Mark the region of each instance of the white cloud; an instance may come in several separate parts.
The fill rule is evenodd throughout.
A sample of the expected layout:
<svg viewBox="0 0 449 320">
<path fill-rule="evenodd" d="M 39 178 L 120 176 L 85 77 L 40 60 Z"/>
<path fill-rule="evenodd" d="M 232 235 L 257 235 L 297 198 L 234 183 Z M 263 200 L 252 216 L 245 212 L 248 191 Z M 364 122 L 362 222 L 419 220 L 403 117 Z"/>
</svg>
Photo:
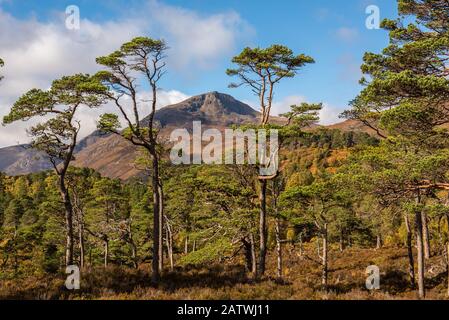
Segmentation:
<svg viewBox="0 0 449 320">
<path fill-rule="evenodd" d="M 293 105 L 298 105 L 304 102 L 306 102 L 306 98 L 303 96 L 295 95 L 291 95 L 293 96 L 288 96 L 279 101 L 274 101 L 272 107 L 272 113 L 273 115 L 277 115 L 285 113 L 289 111 L 290 111 L 290 107 Z"/>
<path fill-rule="evenodd" d="M 359 38 L 359 32 L 356 28 L 342 27 L 336 30 L 336 36 L 338 39 L 343 41 L 349 43 L 353 42 Z"/>
<path fill-rule="evenodd" d="M 1 70 L 5 78 L 0 85 L 0 118 L 7 114 L 10 107 L 19 96 L 33 88 L 49 89 L 52 80 L 67 75 L 78 73 L 95 73 L 99 68 L 95 62 L 95 58 L 115 50 L 123 43 L 136 36 L 143 35 L 166 39 L 170 47 L 168 62 L 169 70 L 190 76 L 193 70 L 210 68 L 231 52 L 240 38 L 251 33 L 251 28 L 234 12 L 205 16 L 201 16 L 194 11 L 167 5 L 151 0 L 130 18 L 97 23 L 83 18 L 80 31 L 72 31 L 65 28 L 64 12 L 48 22 L 41 22 L 35 19 L 22 20 L 14 17 L 0 8 L 0 30 L 9 30 L 0 34 L 0 55 L 7 65 Z M 6 127 L 0 127 L 0 147 L 29 141 L 25 131 L 32 123 L 15 123 Z M 110 107 L 106 107 L 101 110 L 85 110 L 81 116 L 83 137 L 95 128 L 94 119 Z M 178 91 L 169 89 L 159 92 L 161 106 L 181 101 L 188 96 Z"/>
<path fill-rule="evenodd" d="M 252 35 L 255 31 L 234 11 L 206 16 L 201 16 L 197 12 L 179 7 L 169 6 L 154 0 L 150 0 L 148 4 L 148 12 L 158 12 L 150 19 L 150 27 L 158 31 L 167 41 L 171 47 L 170 54 L 173 54 L 170 60 L 171 65 L 179 69 L 184 69 L 188 67 L 191 71 L 198 67 L 207 69 L 214 65 L 219 58 L 233 53 L 237 41 Z"/>
<path fill-rule="evenodd" d="M 272 107 L 273 115 L 277 115 L 288 112 L 292 105 L 298 105 L 305 102 L 309 102 L 306 97 L 298 95 L 291 95 L 293 96 L 288 96 L 284 98 L 280 101 L 274 102 Z M 320 118 L 319 123 L 323 125 L 328 125 L 340 122 L 338 116 L 340 113 L 339 108 L 334 107 L 327 103 L 323 103 L 323 107 L 319 114 Z"/>
<path fill-rule="evenodd" d="M 110 22 L 100 25 L 85 20 L 79 33 L 74 33 L 64 28 L 64 20 L 41 23 L 35 20 L 26 21 L 17 19 L 0 9 L 0 30 L 10 30 L 10 32 L 0 32 L 0 56 L 6 62 L 2 72 L 5 77 L 0 86 L 0 118 L 8 113 L 10 107 L 18 97 L 27 91 L 35 87 L 43 89 L 49 88 L 52 80 L 62 76 L 82 72 L 94 72 L 99 69 L 95 62 L 95 57 L 105 54 L 117 48 L 120 44 L 141 33 L 142 29 L 139 23 L 135 25 L 128 21 L 118 22 Z M 25 129 L 39 120 L 35 119 L 27 123 L 19 122 L 0 128 L 0 146 L 29 142 Z M 92 126 L 83 123 L 83 135 L 89 134 Z M 96 115 L 96 111 L 85 111 L 86 119 L 91 119 Z"/>
<path fill-rule="evenodd" d="M 286 97 L 281 100 L 277 101 L 273 101 L 271 112 L 270 114 L 273 116 L 278 116 L 289 111 L 291 106 L 300 104 L 304 102 L 306 102 L 306 98 L 302 96 L 296 95 L 292 95 Z M 244 101 L 241 101 L 250 106 L 255 110 L 261 112 L 261 109 L 259 103 L 255 101 L 243 100 Z"/>
<path fill-rule="evenodd" d="M 327 103 L 323 103 L 323 107 L 320 113 L 320 122 L 318 122 L 322 125 L 329 125 L 341 122 L 341 118 L 340 120 L 339 115 L 341 113 L 341 109 L 333 106 Z"/>
<path fill-rule="evenodd" d="M 83 124 L 79 135 L 82 137 L 86 136 L 96 130 L 97 126 L 97 122 L 100 116 L 105 113 L 117 113 L 116 105 L 109 103 L 100 108 L 90 109 L 86 107 L 81 108 L 78 113 L 77 118 Z M 161 90 L 158 92 L 157 109 L 161 108 L 168 105 L 176 104 L 189 98 L 190 97 L 176 90 L 165 91 Z M 149 114 L 149 110 L 150 92 L 145 92 L 139 96 L 139 102 L 140 114 L 145 116 Z M 125 100 L 124 103 L 128 107 L 127 112 L 130 116 L 132 114 L 131 103 L 127 104 Z M 124 118 L 120 115 L 120 119 L 122 126 L 126 125 Z"/>
</svg>

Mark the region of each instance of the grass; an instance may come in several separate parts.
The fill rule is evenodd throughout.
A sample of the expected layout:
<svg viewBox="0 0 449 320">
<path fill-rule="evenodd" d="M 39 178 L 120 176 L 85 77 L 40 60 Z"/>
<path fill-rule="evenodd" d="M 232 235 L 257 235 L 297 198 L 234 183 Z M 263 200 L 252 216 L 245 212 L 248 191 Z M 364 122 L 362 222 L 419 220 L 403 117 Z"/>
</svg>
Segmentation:
<svg viewBox="0 0 449 320">
<path fill-rule="evenodd" d="M 378 250 L 354 248 L 350 248 L 341 253 L 336 248 L 330 252 L 329 289 L 326 293 L 320 286 L 321 267 L 311 260 L 299 257 L 293 248 L 285 248 L 284 281 L 276 281 L 274 274 L 276 260 L 273 254 L 269 254 L 267 267 L 269 271 L 264 279 L 257 282 L 248 277 L 240 260 L 230 261 L 225 264 L 205 267 L 179 267 L 174 271 L 165 273 L 161 284 L 157 288 L 150 286 L 150 271 L 148 265 L 143 265 L 137 270 L 114 266 L 106 268 L 98 267 L 83 271 L 81 281 L 81 290 L 75 292 L 66 290 L 64 286 L 65 275 L 33 277 L 23 279 L 0 281 L 0 299 L 154 299 L 163 300 L 192 299 L 209 300 L 220 299 L 245 300 L 250 299 L 293 300 L 370 300 L 417 299 L 416 291 L 409 286 L 407 271 L 407 253 L 405 249 L 395 248 L 386 248 Z M 447 299 L 446 294 L 447 275 L 442 265 L 442 257 L 434 256 L 427 263 L 427 299 Z M 381 273 L 381 289 L 372 292 L 365 289 L 366 268 L 373 264 L 379 266 Z M 311 247 L 305 252 L 312 257 L 314 251 Z"/>
</svg>

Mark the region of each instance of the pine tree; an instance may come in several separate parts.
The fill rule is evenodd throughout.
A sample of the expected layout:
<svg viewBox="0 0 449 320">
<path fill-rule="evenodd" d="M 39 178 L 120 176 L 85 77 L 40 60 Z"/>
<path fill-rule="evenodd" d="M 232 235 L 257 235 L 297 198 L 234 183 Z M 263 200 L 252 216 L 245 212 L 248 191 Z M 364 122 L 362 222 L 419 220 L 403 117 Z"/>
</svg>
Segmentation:
<svg viewBox="0 0 449 320">
<path fill-rule="evenodd" d="M 260 124 L 263 129 L 269 124 L 275 88 L 280 81 L 286 78 L 292 78 L 298 73 L 299 69 L 307 64 L 314 63 L 312 58 L 303 54 L 295 55 L 292 50 L 285 46 L 279 45 L 273 45 L 265 49 L 257 48 L 246 48 L 238 55 L 233 58 L 232 62 L 238 66 L 234 69 L 229 69 L 225 72 L 230 76 L 239 78 L 239 82 L 230 84 L 230 88 L 236 88 L 242 86 L 248 86 L 251 90 L 259 99 L 261 114 Z M 267 248 L 267 182 L 270 178 L 261 176 L 259 179 L 259 194 L 260 202 L 259 225 L 259 257 L 257 274 L 259 278 L 265 274 L 265 264 Z"/>
<path fill-rule="evenodd" d="M 89 232 L 88 233 L 100 241 L 103 247 L 103 262 L 105 267 L 108 266 L 111 252 L 111 243 L 122 240 L 121 233 L 121 229 L 126 218 L 126 203 L 125 198 L 122 192 L 122 187 L 119 180 L 112 180 L 105 178 L 101 178 L 94 182 L 90 191 L 91 200 L 87 206 L 86 223 L 85 229 Z"/>
<path fill-rule="evenodd" d="M 414 157 L 406 153 L 419 153 L 422 158 L 432 159 L 437 154 L 443 155 L 448 147 L 449 137 L 446 130 L 441 130 L 440 126 L 449 123 L 449 86 L 447 62 L 449 58 L 449 22 L 448 18 L 449 4 L 446 0 L 398 0 L 399 20 L 383 20 L 382 27 L 390 32 L 390 45 L 380 54 L 369 53 L 365 54 L 362 70 L 367 76 L 360 81 L 366 87 L 352 103 L 352 109 L 343 114 L 349 118 L 358 119 L 375 130 L 382 137 L 394 138 L 397 148 L 402 150 L 403 160 L 414 161 Z M 420 180 L 411 183 L 414 189 L 410 190 L 416 203 L 414 211 L 418 251 L 418 279 L 419 295 L 422 299 L 425 295 L 424 274 L 424 255 L 430 255 L 427 216 L 423 212 L 417 212 L 425 200 L 422 189 L 447 189 L 447 180 L 441 176 L 436 179 L 439 169 L 434 172 L 425 170 L 428 176 L 420 175 Z M 425 160 L 421 159 L 414 162 L 412 169 L 424 164 Z"/>
<path fill-rule="evenodd" d="M 17 100 L 11 109 L 9 114 L 3 118 L 3 124 L 9 124 L 18 121 L 25 121 L 35 117 L 49 116 L 50 119 L 31 128 L 30 133 L 33 138 L 31 146 L 36 149 L 45 152 L 59 178 L 58 184 L 61 197 L 65 210 L 66 232 L 66 265 L 73 265 L 73 252 L 74 248 L 73 235 L 73 208 L 66 182 L 66 174 L 73 157 L 74 151 L 77 144 L 80 127 L 80 123 L 76 118 L 76 114 L 83 105 L 91 108 L 98 107 L 103 101 L 99 95 L 106 90 L 96 79 L 87 75 L 79 74 L 72 76 L 67 76 L 53 82 L 50 90 L 45 91 L 38 89 L 32 89 Z"/>
<path fill-rule="evenodd" d="M 281 198 L 282 206 L 290 211 L 294 211 L 290 215 L 295 214 L 300 219 L 302 223 L 312 223 L 315 227 L 318 235 L 321 239 L 322 247 L 322 252 L 319 256 L 322 269 L 322 279 L 321 283 L 324 290 L 328 289 L 328 271 L 330 239 L 329 231 L 331 224 L 337 224 L 342 210 L 351 206 L 351 189 L 344 188 L 345 184 L 341 175 L 324 175 L 307 186 L 292 186 L 284 192 Z"/>
<path fill-rule="evenodd" d="M 125 117 L 127 128 L 119 132 L 120 126 L 118 114 L 104 114 L 99 121 L 99 128 L 104 131 L 112 133 L 123 137 L 135 145 L 143 148 L 151 155 L 151 172 L 153 199 L 153 268 L 152 281 L 157 285 L 163 266 L 163 229 L 164 209 L 162 180 L 160 174 L 160 156 L 158 142 L 158 129 L 154 118 L 157 104 L 157 94 L 159 83 L 165 72 L 165 53 L 168 48 L 163 40 L 156 40 L 145 37 L 137 37 L 121 46 L 119 50 L 107 56 L 97 58 L 97 63 L 107 68 L 107 71 L 98 72 L 97 77 L 110 89 L 105 96 L 117 106 L 119 116 Z M 151 90 L 151 103 L 146 109 L 149 113 L 144 123 L 139 110 L 142 104 L 138 96 L 138 85 L 137 81 L 139 77 L 144 77 Z M 126 102 L 121 98 L 125 96 L 131 99 L 132 112 L 127 112 Z"/>
</svg>

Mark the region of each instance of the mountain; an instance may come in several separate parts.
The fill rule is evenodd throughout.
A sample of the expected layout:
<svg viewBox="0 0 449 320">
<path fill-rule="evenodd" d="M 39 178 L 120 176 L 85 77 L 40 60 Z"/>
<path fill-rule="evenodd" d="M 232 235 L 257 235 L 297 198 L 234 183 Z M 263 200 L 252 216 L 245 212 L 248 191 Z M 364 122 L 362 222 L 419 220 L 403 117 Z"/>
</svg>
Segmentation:
<svg viewBox="0 0 449 320">
<path fill-rule="evenodd" d="M 187 124 L 191 124 L 194 121 L 201 121 L 205 126 L 217 125 L 226 127 L 233 124 L 251 123 L 257 121 L 260 114 L 249 106 L 235 99 L 229 95 L 215 92 L 208 93 L 192 97 L 180 103 L 163 108 L 157 111 L 154 119 L 159 122 L 162 128 L 169 127 L 183 127 Z"/>
<path fill-rule="evenodd" d="M 19 145 L 15 146 L 12 146 L 0 149 L 0 171 L 8 175 L 19 175 L 51 169 L 52 167 L 51 163 L 45 158 L 45 154 L 41 152 L 36 152 L 36 150 L 31 149 L 29 145 Z"/>
<path fill-rule="evenodd" d="M 260 114 L 249 106 L 233 98 L 232 96 L 216 92 L 212 92 L 192 97 L 180 103 L 164 107 L 156 112 L 155 119 L 159 124 L 161 131 L 161 139 L 167 139 L 174 128 L 185 128 L 191 131 L 193 121 L 201 121 L 203 128 L 211 127 L 222 129 L 234 124 L 254 123 L 258 121 Z M 140 170 L 134 164 L 138 153 L 133 145 L 121 137 L 114 135 L 105 135 L 96 131 L 79 142 L 76 150 L 74 166 L 93 168 L 108 177 L 127 179 L 139 174 Z M 4 148 L 0 149 L 0 171 L 10 175 L 19 175 L 51 169 L 51 163 L 45 158 L 45 154 L 29 148 L 29 146 L 24 145 Z M 149 121 L 145 118 L 141 121 L 143 125 Z"/>
<path fill-rule="evenodd" d="M 20 145 L 12 146 L 0 148 L 0 171 L 11 176 L 21 175 L 48 170 L 53 169 L 53 166 L 44 152 L 40 152 L 31 148 L 29 144 L 24 144 Z M 99 139 L 105 136 L 98 131 L 96 131 L 80 141 L 76 147 L 75 152 L 79 152 L 90 145 L 95 143 Z"/>
<path fill-rule="evenodd" d="M 204 94 L 192 97 L 182 102 L 162 108 L 155 113 L 155 120 L 159 123 L 160 129 L 160 137 L 163 141 L 168 139 L 172 130 L 179 128 L 184 128 L 191 132 L 193 121 L 201 121 L 203 128 L 214 127 L 214 128 L 223 129 L 233 124 L 256 123 L 260 118 L 260 114 L 249 106 L 235 99 L 229 95 L 216 92 L 211 92 Z M 88 167 L 96 170 L 105 176 L 114 178 L 127 179 L 135 176 L 142 172 L 136 165 L 135 162 L 138 153 L 133 145 L 124 139 L 116 135 L 110 135 L 106 137 L 98 139 L 95 143 L 91 144 L 76 154 L 74 164 L 75 166 L 84 167 Z M 146 124 L 149 120 L 143 119 L 141 124 Z"/>
<path fill-rule="evenodd" d="M 236 125 L 256 123 L 260 120 L 260 113 L 229 95 L 216 92 L 211 92 L 192 97 L 182 102 L 159 109 L 155 115 L 155 119 L 158 123 L 160 128 L 160 137 L 163 141 L 168 139 L 172 130 L 179 128 L 185 128 L 191 132 L 193 121 L 201 121 L 203 128 L 213 127 L 222 130 L 231 125 Z M 137 175 L 142 172 L 134 163 L 139 153 L 134 145 L 117 135 L 106 135 L 96 131 L 78 143 L 73 166 L 88 167 L 96 170 L 105 176 L 126 180 Z M 10 175 L 19 175 L 51 169 L 51 164 L 45 159 L 45 155 L 25 146 L 14 146 L 0 149 L 0 171 Z M 344 122 L 333 127 L 340 129 L 353 128 L 362 132 L 362 128 L 348 122 Z M 273 122 L 282 122 L 281 118 L 273 117 Z M 142 124 L 148 123 L 148 118 L 142 119 Z"/>
</svg>

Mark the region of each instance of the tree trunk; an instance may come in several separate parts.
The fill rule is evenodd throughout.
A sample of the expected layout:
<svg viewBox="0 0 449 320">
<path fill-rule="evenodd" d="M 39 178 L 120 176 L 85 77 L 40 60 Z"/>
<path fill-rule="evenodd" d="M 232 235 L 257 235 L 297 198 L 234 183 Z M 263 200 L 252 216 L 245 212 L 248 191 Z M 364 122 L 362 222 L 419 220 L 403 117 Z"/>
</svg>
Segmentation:
<svg viewBox="0 0 449 320">
<path fill-rule="evenodd" d="M 301 232 L 299 239 L 300 242 L 299 247 L 299 256 L 302 257 L 303 255 L 303 236 Z"/>
<path fill-rule="evenodd" d="M 318 257 L 321 257 L 321 249 L 320 240 L 318 237 L 316 241 L 317 245 L 317 253 Z"/>
<path fill-rule="evenodd" d="M 153 248 L 152 271 L 152 280 L 153 284 L 158 284 L 160 277 L 160 260 L 162 259 L 160 249 L 160 208 L 159 182 L 159 170 L 158 157 L 157 152 L 155 146 L 151 146 L 153 147 L 149 149 L 152 157 L 152 178 L 153 200 Z"/>
<path fill-rule="evenodd" d="M 160 178 L 158 179 L 159 199 L 159 251 L 158 249 L 159 255 L 159 272 L 162 273 L 163 269 L 163 263 L 164 265 L 163 257 L 164 251 L 163 247 L 164 221 L 164 205 L 163 196 L 162 183 Z"/>
<path fill-rule="evenodd" d="M 447 267 L 447 295 L 449 298 L 449 241 L 446 246 L 446 251 Z"/>
<path fill-rule="evenodd" d="M 133 267 L 136 269 L 138 269 L 137 251 L 137 248 L 134 242 L 132 242 L 131 245 L 131 255 L 133 263 Z"/>
<path fill-rule="evenodd" d="M 447 281 L 447 295 L 449 298 L 449 232 L 448 230 L 446 249 L 446 255 Z M 449 207 L 449 192 L 448 194 L 445 205 L 447 207 Z M 449 215 L 447 214 L 446 213 L 447 226 L 449 229 Z"/>
<path fill-rule="evenodd" d="M 277 262 L 277 277 L 282 280 L 282 274 L 283 265 L 282 256 L 282 252 L 281 233 L 279 220 L 277 217 L 275 221 L 276 242 Z"/>
<path fill-rule="evenodd" d="M 75 188 L 73 188 L 73 211 L 75 215 L 77 223 L 78 229 L 78 235 L 79 257 L 79 265 L 81 269 L 84 269 L 85 265 L 85 244 L 84 233 L 85 229 L 84 222 L 84 212 L 80 203 L 79 195 L 77 193 Z"/>
<path fill-rule="evenodd" d="M 242 238 L 242 244 L 244 251 L 246 266 L 246 267 L 249 273 L 250 272 L 252 271 L 252 258 L 251 247 L 250 240 L 249 242 L 246 238 Z"/>
<path fill-rule="evenodd" d="M 424 211 L 422 212 L 421 213 L 422 224 L 423 232 L 423 239 L 424 251 L 425 259 L 430 259 L 431 255 L 430 243 L 430 239 L 428 225 L 428 219 L 427 215 Z"/>
<path fill-rule="evenodd" d="M 339 244 L 340 252 L 343 252 L 345 248 L 344 244 L 344 240 L 343 231 L 341 231 L 339 239 Z"/>
<path fill-rule="evenodd" d="M 260 183 L 260 195 L 259 193 L 260 201 L 259 224 L 259 261 L 257 273 L 257 277 L 259 278 L 263 276 L 265 272 L 266 257 L 267 237 L 266 214 L 266 203 L 267 181 L 263 179 Z"/>
<path fill-rule="evenodd" d="M 378 250 L 382 248 L 382 238 L 380 234 L 378 236 L 377 234 L 377 238 L 376 249 Z"/>
<path fill-rule="evenodd" d="M 104 236 L 104 267 L 106 267 L 108 266 L 109 258 L 109 240 L 107 236 Z"/>
<path fill-rule="evenodd" d="M 194 240 L 193 243 L 192 251 L 195 252 L 196 250 L 196 240 Z"/>
<path fill-rule="evenodd" d="M 84 233 L 84 222 L 81 216 L 80 215 L 79 224 L 79 228 L 78 233 L 79 231 L 79 241 L 80 259 L 80 267 L 82 270 L 85 266 L 85 252 Z"/>
<path fill-rule="evenodd" d="M 14 226 L 13 245 L 13 261 L 14 261 L 13 265 L 14 271 L 14 276 L 16 277 L 18 273 L 18 261 L 17 242 L 17 229 L 18 229 L 17 225 Z"/>
<path fill-rule="evenodd" d="M 415 276 L 414 261 L 412 243 L 412 232 L 409 220 L 408 215 L 406 212 L 404 215 L 405 224 L 407 232 L 407 238 L 406 243 L 408 252 L 409 270 L 409 276 L 411 287 L 414 288 L 415 286 Z"/>
<path fill-rule="evenodd" d="M 256 258 L 254 241 L 254 237 L 252 233 L 249 233 L 248 240 L 246 238 L 242 239 L 243 246 L 245 251 L 245 255 L 246 265 L 248 272 L 252 274 L 253 277 L 257 276 L 256 275 L 257 265 Z"/>
<path fill-rule="evenodd" d="M 133 263 L 134 268 L 137 269 L 139 269 L 138 268 L 137 247 L 134 241 L 134 239 L 132 229 L 132 219 L 130 218 L 127 223 L 128 241 L 131 247 L 131 256 Z"/>
<path fill-rule="evenodd" d="M 449 298 L 449 233 L 448 235 L 447 234 L 448 238 L 446 241 L 445 248 L 445 260 L 446 264 L 447 282 L 447 295 Z M 448 228 L 449 228 L 449 215 L 446 215 L 446 219 Z M 446 206 L 448 206 L 449 204 L 449 195 L 448 193 L 448 198 L 446 202 Z"/>
<path fill-rule="evenodd" d="M 169 258 L 170 264 L 170 271 L 173 271 L 174 269 L 173 247 L 173 238 L 171 228 L 169 223 L 167 219 L 166 226 L 166 242 L 167 250 Z"/>
<path fill-rule="evenodd" d="M 252 263 L 251 267 L 251 271 L 254 277 L 256 277 L 257 273 L 257 268 L 256 255 L 255 242 L 253 233 L 250 233 L 250 239 L 251 255 L 251 259 Z"/>
<path fill-rule="evenodd" d="M 419 298 L 425 298 L 425 265 L 424 252 L 423 233 L 422 216 L 421 212 L 417 207 L 415 214 L 416 239 L 417 246 L 418 274 L 418 282 Z M 420 197 L 418 193 L 416 200 L 417 205 L 421 204 L 420 203 Z"/>
<path fill-rule="evenodd" d="M 322 254 L 322 286 L 324 290 L 327 290 L 328 284 L 328 228 L 327 223 L 325 223 L 323 229 L 322 239 L 323 243 Z"/>
<path fill-rule="evenodd" d="M 74 248 L 73 233 L 73 209 L 68 190 L 66 187 L 64 179 L 65 179 L 65 176 L 59 176 L 59 185 L 61 196 L 63 200 L 65 212 L 65 217 L 66 239 L 66 243 L 65 260 L 66 266 L 73 265 Z"/>
<path fill-rule="evenodd" d="M 188 249 L 189 239 L 187 235 L 184 242 L 184 254 L 188 255 L 186 254 L 188 254 Z"/>
</svg>

